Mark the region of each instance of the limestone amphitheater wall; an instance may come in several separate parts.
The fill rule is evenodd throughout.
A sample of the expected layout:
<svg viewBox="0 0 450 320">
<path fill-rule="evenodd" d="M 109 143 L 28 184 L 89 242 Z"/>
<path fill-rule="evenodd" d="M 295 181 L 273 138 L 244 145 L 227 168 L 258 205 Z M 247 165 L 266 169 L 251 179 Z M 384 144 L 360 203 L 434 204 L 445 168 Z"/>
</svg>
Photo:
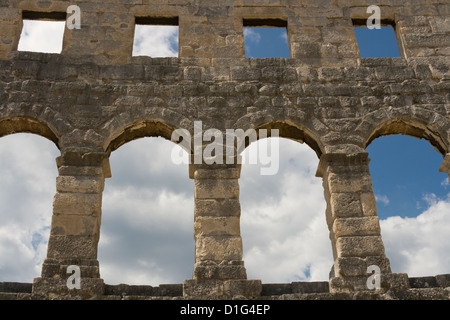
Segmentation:
<svg viewBox="0 0 450 320">
<path fill-rule="evenodd" d="M 0 0 L 0 136 L 21 132 L 29 132 L 48 138 L 57 145 L 61 154 L 57 159 L 58 173 L 47 256 L 42 266 L 42 274 L 30 284 L 1 283 L 0 297 L 18 299 L 100 298 L 107 299 L 140 296 L 167 298 L 226 298 L 236 297 L 278 299 L 364 298 L 369 299 L 449 299 L 450 275 L 414 278 L 392 272 L 384 248 L 365 148 L 372 140 L 383 135 L 400 134 L 426 139 L 443 157 L 441 172 L 450 172 L 450 3 L 446 0 L 228 0 L 221 1 L 197 0 L 132 0 L 72 1 Z M 112 286 L 104 283 L 99 272 L 97 250 L 100 233 L 102 193 L 106 179 L 110 178 L 109 155 L 123 144 L 141 137 L 160 136 L 170 140 L 175 129 L 186 129 L 193 135 L 195 121 L 201 121 L 204 129 L 279 129 L 279 136 L 310 145 L 320 160 L 316 175 L 323 179 L 324 196 L 327 204 L 326 215 L 334 261 L 329 281 L 317 283 L 263 284 L 257 279 L 248 279 L 243 259 L 239 220 L 240 216 L 239 189 L 240 166 L 234 161 L 210 164 L 202 162 L 190 164 L 189 177 L 195 180 L 195 263 L 192 277 L 182 284 L 150 286 Z M 65 29 L 61 54 L 17 51 L 24 18 L 65 20 L 70 4 L 81 9 L 81 29 Z M 394 25 L 401 58 L 360 58 L 353 25 L 368 20 L 367 7 L 375 4 L 381 8 L 382 23 Z M 179 56 L 175 58 L 132 57 L 134 29 L 136 23 L 179 25 Z M 251 59 L 245 57 L 243 28 L 247 25 L 287 27 L 290 58 Z M 67 267 L 73 265 L 80 267 L 81 289 L 69 289 Z M 381 288 L 369 290 L 367 268 L 372 265 L 380 267 Z"/>
</svg>

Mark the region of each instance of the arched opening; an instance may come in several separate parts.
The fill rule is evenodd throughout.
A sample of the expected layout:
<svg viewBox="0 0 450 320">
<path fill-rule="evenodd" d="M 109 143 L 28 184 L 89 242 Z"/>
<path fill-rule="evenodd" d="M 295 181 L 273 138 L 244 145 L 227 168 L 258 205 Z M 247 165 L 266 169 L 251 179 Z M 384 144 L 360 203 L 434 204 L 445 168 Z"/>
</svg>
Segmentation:
<svg viewBox="0 0 450 320">
<path fill-rule="evenodd" d="M 244 258 L 248 279 L 261 279 L 263 283 L 288 283 L 296 281 L 328 281 L 330 269 L 333 263 L 332 250 L 325 215 L 326 206 L 321 179 L 315 176 L 319 160 L 317 154 L 320 149 L 313 150 L 309 145 L 300 143 L 291 139 L 270 137 L 266 139 L 262 139 L 249 145 L 245 150 L 243 156 L 240 181 L 241 226 L 243 242 Z M 279 166 L 275 174 L 271 175 L 261 175 L 261 164 L 254 165 L 248 160 L 252 153 L 258 153 L 265 148 L 264 140 L 270 145 L 272 140 L 278 140 L 279 145 L 271 148 L 272 155 L 278 156 Z M 301 141 L 306 140 L 302 132 L 291 127 L 291 134 L 295 131 L 296 135 L 289 135 Z M 280 136 L 286 136 L 281 132 L 288 132 L 286 127 L 280 131 Z M 272 157 L 272 161 L 278 161 Z"/>
<path fill-rule="evenodd" d="M 55 183 L 58 172 L 55 160 L 60 154 L 59 150 L 53 142 L 37 134 L 23 133 L 16 133 L 0 138 L 0 281 L 13 282 L 31 282 L 40 275 L 43 261 L 46 257 L 52 214 L 52 204 L 56 189 Z M 17 131 L 35 131 L 56 141 L 55 135 L 48 129 L 34 121 L 21 122 L 25 125 L 18 128 L 17 122 L 9 120 L 1 123 L 0 135 L 4 135 Z"/>
<path fill-rule="evenodd" d="M 371 160 L 369 164 L 375 196 L 377 201 L 377 211 L 380 221 L 381 232 L 386 253 L 390 261 L 392 273 L 406 273 L 410 276 L 428 276 L 450 272 L 450 241 L 448 241 L 448 233 L 450 229 L 450 190 L 448 182 L 448 173 L 438 172 L 443 160 L 442 154 L 435 151 L 441 149 L 435 140 L 416 139 L 410 136 L 400 135 L 387 135 L 394 132 L 385 128 L 385 136 L 374 139 L 366 149 Z M 411 136 L 414 130 L 410 128 L 408 132 Z"/>
<path fill-rule="evenodd" d="M 161 137 L 148 137 L 137 139 L 151 132 L 142 126 L 134 130 L 127 130 L 112 142 L 110 150 L 120 147 L 110 154 L 110 164 L 112 177 L 106 180 L 102 203 L 102 221 L 98 254 L 101 276 L 107 284 L 117 284 L 121 283 L 153 286 L 166 283 L 182 283 L 183 280 L 191 278 L 195 258 L 193 233 L 194 207 L 194 193 L 193 180 L 189 179 L 189 170 L 187 164 L 175 164 L 171 158 L 173 149 L 186 153 L 177 145 Z M 169 131 L 162 130 L 159 135 L 170 137 Z"/>
</svg>

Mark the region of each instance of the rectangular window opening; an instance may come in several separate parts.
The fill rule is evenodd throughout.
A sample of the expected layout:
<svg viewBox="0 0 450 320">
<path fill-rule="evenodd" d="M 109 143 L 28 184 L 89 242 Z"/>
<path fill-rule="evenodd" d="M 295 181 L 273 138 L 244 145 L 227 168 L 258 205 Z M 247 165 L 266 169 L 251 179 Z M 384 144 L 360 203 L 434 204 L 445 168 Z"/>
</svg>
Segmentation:
<svg viewBox="0 0 450 320">
<path fill-rule="evenodd" d="M 395 58 L 401 56 L 395 32 L 395 23 L 390 20 L 380 20 L 380 28 L 374 28 L 370 29 L 367 25 L 367 21 L 363 19 L 354 19 L 353 22 L 354 30 L 360 53 L 360 58 Z"/>
<path fill-rule="evenodd" d="M 178 57 L 179 40 L 178 42 L 179 34 L 179 26 L 178 17 L 135 17 L 135 30 L 132 56 L 139 56 L 162 57 Z"/>
<path fill-rule="evenodd" d="M 290 58 L 290 54 L 287 33 L 287 21 L 280 19 L 243 19 L 244 34 L 245 56 L 248 58 Z"/>
<path fill-rule="evenodd" d="M 64 31 L 66 20 L 66 12 L 39 12 L 23 11 L 22 16 L 23 22 L 23 26 L 18 45 L 18 51 L 25 51 L 47 53 L 61 53 L 63 43 Z"/>
</svg>

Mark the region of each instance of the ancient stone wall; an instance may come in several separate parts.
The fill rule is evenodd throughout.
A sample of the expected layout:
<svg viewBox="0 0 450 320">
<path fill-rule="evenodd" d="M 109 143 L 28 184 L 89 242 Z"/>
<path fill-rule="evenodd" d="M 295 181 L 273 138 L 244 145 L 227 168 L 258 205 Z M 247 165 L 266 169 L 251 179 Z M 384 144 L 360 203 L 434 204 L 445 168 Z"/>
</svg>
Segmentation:
<svg viewBox="0 0 450 320">
<path fill-rule="evenodd" d="M 0 136 L 21 132 L 31 132 L 52 140 L 60 150 L 50 238 L 41 276 L 33 281 L 32 292 L 34 298 L 89 297 L 105 295 L 105 285 L 99 274 L 97 251 L 100 229 L 102 193 L 105 181 L 111 175 L 108 159 L 111 153 L 125 143 L 144 136 L 161 136 L 170 140 L 174 129 L 188 129 L 193 135 L 194 121 L 202 121 L 203 129 L 278 129 L 280 136 L 309 144 L 320 160 L 316 175 L 323 179 L 324 194 L 327 205 L 326 215 L 335 262 L 327 290 L 333 297 L 367 291 L 367 266 L 378 265 L 382 273 L 381 290 L 413 290 L 406 274 L 391 274 L 389 259 L 385 256 L 365 148 L 376 137 L 392 134 L 403 134 L 426 139 L 445 157 L 440 171 L 450 173 L 450 5 L 447 0 L 227 0 L 223 1 L 141 0 L 65 1 L 1 0 L 0 8 Z M 239 220 L 240 215 L 239 186 L 240 166 L 236 164 L 203 164 L 190 164 L 190 177 L 195 180 L 195 236 L 196 247 L 193 277 L 183 282 L 182 293 L 184 297 L 259 297 L 263 291 L 261 280 L 247 278 L 243 259 Z M 81 29 L 65 30 L 62 54 L 49 54 L 17 51 L 24 13 L 42 18 L 47 13 L 65 13 L 68 5 L 79 5 L 82 14 Z M 373 4 L 380 6 L 383 20 L 394 24 L 402 58 L 360 59 L 352 22 L 367 19 L 367 7 Z M 177 21 L 179 28 L 179 58 L 132 57 L 135 18 L 156 21 L 161 18 Z M 243 32 L 244 21 L 256 21 L 262 25 L 274 21 L 285 21 L 291 58 L 245 59 Z M 81 267 L 82 289 L 67 289 L 68 265 Z M 448 298 L 449 278 L 441 275 L 439 298 Z M 406 294 L 399 297 L 412 298 L 418 295 Z M 292 293 L 293 283 L 287 290 Z"/>
</svg>

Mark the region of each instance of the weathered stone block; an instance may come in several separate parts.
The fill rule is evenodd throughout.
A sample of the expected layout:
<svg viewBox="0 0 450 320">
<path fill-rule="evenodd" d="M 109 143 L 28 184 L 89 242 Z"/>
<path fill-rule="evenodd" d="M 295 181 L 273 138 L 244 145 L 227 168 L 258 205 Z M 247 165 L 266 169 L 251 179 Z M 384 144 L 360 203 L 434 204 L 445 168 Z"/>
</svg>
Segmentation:
<svg viewBox="0 0 450 320">
<path fill-rule="evenodd" d="M 185 280 L 183 283 L 183 296 L 192 297 L 203 297 L 220 296 L 224 294 L 223 281 L 221 280 Z"/>
<path fill-rule="evenodd" d="M 322 282 L 292 282 L 291 286 L 292 288 L 292 293 L 328 293 L 329 291 L 329 284 L 326 280 Z"/>
<path fill-rule="evenodd" d="M 347 236 L 355 236 L 376 235 L 380 235 L 380 228 L 378 218 L 377 216 L 373 216 L 369 217 L 358 217 L 338 218 L 334 220 L 333 230 L 336 236 L 336 237 Z"/>
<path fill-rule="evenodd" d="M 337 238 L 336 243 L 336 249 L 340 257 L 363 257 L 371 256 L 380 255 L 384 254 L 384 246 L 381 239 L 381 236 L 352 236 L 350 237 L 341 237 Z"/>
<path fill-rule="evenodd" d="M 71 258 L 80 258 L 87 259 L 89 258 L 96 259 L 97 255 L 97 245 L 98 239 L 94 236 L 79 236 L 57 235 L 52 235 L 51 233 L 49 240 L 47 257 L 52 258 L 58 259 Z"/>
<path fill-rule="evenodd" d="M 262 290 L 262 285 L 260 280 L 225 280 L 224 283 L 224 295 L 231 296 L 242 296 L 248 298 L 260 297 Z"/>
<path fill-rule="evenodd" d="M 439 286 L 445 288 L 450 287 L 450 274 L 442 274 L 440 275 L 436 275 L 436 281 Z"/>
<path fill-rule="evenodd" d="M 232 279 L 247 279 L 246 270 L 244 266 L 242 261 L 222 261 L 218 263 L 214 261 L 208 260 L 206 261 L 200 261 L 194 265 L 194 279 L 200 280 L 203 279 L 219 279 L 223 280 Z"/>
<path fill-rule="evenodd" d="M 53 213 L 56 215 L 60 214 L 62 215 L 66 214 L 71 215 L 75 214 L 82 215 L 93 215 L 100 216 L 101 210 L 101 201 L 102 195 L 98 193 L 87 194 L 85 193 L 59 193 L 59 192 L 55 194 L 53 202 Z"/>
<path fill-rule="evenodd" d="M 54 300 L 60 300 L 73 299 L 78 300 L 85 299 L 89 299 L 101 296 L 104 294 L 104 283 L 102 279 L 90 278 L 82 278 L 81 280 L 80 289 L 68 289 L 67 284 L 67 279 L 34 278 L 32 292 L 35 297 Z"/>
<path fill-rule="evenodd" d="M 331 193 L 329 203 L 330 201 L 330 205 L 332 217 L 333 220 L 340 217 L 357 217 L 362 216 L 362 209 L 360 199 L 358 193 L 346 192 L 335 192 Z"/>
<path fill-rule="evenodd" d="M 79 193 L 102 193 L 104 185 L 103 184 L 103 177 L 84 176 L 58 176 L 56 180 L 57 187 L 57 191 L 62 193 L 66 192 Z"/>
<path fill-rule="evenodd" d="M 209 260 L 217 261 L 219 262 L 223 260 L 242 260 L 242 240 L 240 236 L 201 236 L 196 238 L 196 257 L 198 261 Z"/>
<path fill-rule="evenodd" d="M 240 204 L 238 199 L 195 199 L 195 216 L 217 216 L 219 217 L 224 216 L 235 216 L 240 217 Z"/>
<path fill-rule="evenodd" d="M 78 215 L 65 214 L 61 215 L 53 215 L 52 218 L 51 233 L 55 235 L 96 236 L 98 237 L 100 232 L 100 220 L 99 216 L 88 216 Z"/>
<path fill-rule="evenodd" d="M 237 179 L 201 179 L 203 180 L 195 179 L 195 199 L 214 199 L 235 198 L 239 198 L 239 185 Z"/>
<path fill-rule="evenodd" d="M 240 236 L 240 221 L 239 217 L 196 217 L 194 225 L 194 230 L 196 237 L 203 236 L 221 235 L 228 236 Z"/>
<path fill-rule="evenodd" d="M 366 262 L 363 258 L 355 257 L 346 257 L 342 258 L 338 258 L 335 260 L 334 267 L 335 275 L 341 277 L 370 276 L 367 272 L 367 266 Z"/>
<path fill-rule="evenodd" d="M 365 192 L 360 194 L 361 203 L 364 216 L 376 216 L 377 214 L 376 200 L 375 196 L 373 192 Z"/>
<path fill-rule="evenodd" d="M 372 192 L 372 184 L 370 176 L 367 173 L 354 171 L 354 173 L 330 172 L 327 180 L 330 192 L 367 192 Z M 358 167 L 355 168 L 357 171 Z"/>
<path fill-rule="evenodd" d="M 240 176 L 240 167 L 236 167 L 238 168 L 228 168 L 220 169 L 222 168 L 206 169 L 196 169 L 194 175 L 194 179 L 238 179 Z"/>
</svg>

